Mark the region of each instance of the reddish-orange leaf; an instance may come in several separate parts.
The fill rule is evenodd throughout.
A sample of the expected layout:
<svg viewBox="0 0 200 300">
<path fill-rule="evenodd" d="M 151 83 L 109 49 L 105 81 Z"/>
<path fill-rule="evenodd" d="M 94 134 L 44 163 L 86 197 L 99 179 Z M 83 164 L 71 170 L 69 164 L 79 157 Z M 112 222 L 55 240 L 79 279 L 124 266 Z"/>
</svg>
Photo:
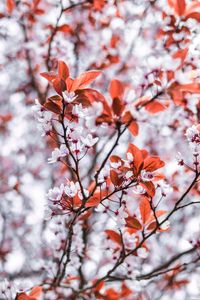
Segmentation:
<svg viewBox="0 0 200 300">
<path fill-rule="evenodd" d="M 158 113 L 165 110 L 167 107 L 167 106 L 158 101 L 157 102 L 156 100 L 152 102 L 145 105 L 145 109 L 149 112 L 153 114 Z"/>
<path fill-rule="evenodd" d="M 139 209 L 140 207 L 140 213 L 142 218 L 143 224 L 146 224 L 148 221 L 150 217 L 151 213 L 151 207 L 148 199 L 147 198 L 143 198 L 140 202 Z"/>
<path fill-rule="evenodd" d="M 54 73 L 56 72 L 44 72 L 39 74 L 50 82 L 52 82 L 52 80 L 53 80 L 58 76 Z"/>
<path fill-rule="evenodd" d="M 121 296 L 120 294 L 121 298 L 122 300 L 123 298 L 128 296 L 132 294 L 132 290 L 129 289 L 124 282 L 123 282 L 121 290 Z"/>
<path fill-rule="evenodd" d="M 149 230 L 153 230 L 157 227 L 157 223 L 158 222 L 154 221 L 148 225 L 146 229 Z"/>
<path fill-rule="evenodd" d="M 66 86 L 65 81 L 64 81 L 61 79 L 57 78 L 52 81 L 53 85 L 54 88 L 57 93 L 62 96 L 62 92 L 66 90 Z"/>
<path fill-rule="evenodd" d="M 106 2 L 106 0 L 94 0 L 93 3 L 93 5 L 94 9 L 99 10 L 101 10 L 104 6 Z"/>
<path fill-rule="evenodd" d="M 27 295 L 27 294 L 23 292 L 23 293 L 18 294 L 16 298 L 16 300 L 35 300 L 33 297 L 33 299 Z"/>
<path fill-rule="evenodd" d="M 53 112 L 57 114 L 60 114 L 61 110 L 61 108 L 58 104 L 53 102 L 49 99 L 48 98 L 44 105 L 44 107 L 48 110 Z"/>
<path fill-rule="evenodd" d="M 122 122 L 126 124 L 130 124 L 133 120 L 133 118 L 130 112 L 128 111 L 126 112 L 125 112 L 122 118 Z"/>
<path fill-rule="evenodd" d="M 92 196 L 94 197 L 90 197 L 90 198 L 86 203 L 85 207 L 92 207 L 97 206 L 100 202 L 101 201 L 100 197 Z"/>
<path fill-rule="evenodd" d="M 151 99 L 152 98 L 148 96 L 144 96 L 139 98 L 134 102 L 134 106 L 136 107 L 145 106 Z"/>
<path fill-rule="evenodd" d="M 112 230 L 105 230 L 105 232 L 110 239 L 120 245 L 121 245 L 121 238 L 120 234 Z"/>
<path fill-rule="evenodd" d="M 124 87 L 123 85 L 119 80 L 113 79 L 110 84 L 109 88 L 109 92 L 113 100 L 115 98 L 119 98 L 123 97 L 124 91 Z"/>
<path fill-rule="evenodd" d="M 144 161 L 144 163 L 143 168 L 147 171 L 151 172 L 156 170 L 164 166 L 166 164 L 161 160 L 159 159 L 161 158 L 154 156 L 150 157 L 147 157 Z"/>
<path fill-rule="evenodd" d="M 11 14 L 15 7 L 15 1 L 13 0 L 6 0 L 6 3 L 7 11 L 10 15 Z"/>
<path fill-rule="evenodd" d="M 69 69 L 67 65 L 66 66 L 65 62 L 60 60 L 59 62 L 58 60 L 58 72 L 59 78 L 65 81 L 69 76 Z"/>
<path fill-rule="evenodd" d="M 37 299 L 38 299 L 42 292 L 42 287 L 41 286 L 37 286 L 33 288 L 29 294 L 31 296 L 36 298 Z"/>
<path fill-rule="evenodd" d="M 185 0 L 168 0 L 169 7 L 170 5 L 175 11 L 177 15 L 182 16 L 184 14 L 186 6 Z"/>
<path fill-rule="evenodd" d="M 154 176 L 153 180 L 155 181 L 159 181 L 165 179 L 165 175 L 161 173 L 156 173 Z"/>
<path fill-rule="evenodd" d="M 131 132 L 133 136 L 137 136 L 139 131 L 139 128 L 138 124 L 134 121 L 132 121 L 128 128 L 130 132 Z"/>
<path fill-rule="evenodd" d="M 137 172 L 139 172 L 140 169 L 143 163 L 143 158 L 142 151 L 134 145 L 130 143 L 128 148 L 127 153 L 131 153 L 133 155 L 133 159 L 134 167 L 135 167 Z"/>
<path fill-rule="evenodd" d="M 134 135 L 132 136 L 136 136 L 138 135 L 139 127 L 135 120 L 133 118 L 130 112 L 129 111 L 125 112 L 125 113 L 122 118 L 122 122 L 130 126 L 128 127 L 129 131 Z"/>
<path fill-rule="evenodd" d="M 65 33 L 71 33 L 72 32 L 72 28 L 67 24 L 65 24 L 60 26 L 57 28 L 57 32 L 58 31 Z"/>
<path fill-rule="evenodd" d="M 124 181 L 120 178 L 119 177 L 117 173 L 118 172 L 116 172 L 113 170 L 111 170 L 110 173 L 110 178 L 112 183 L 116 186 L 120 186 L 122 183 Z"/>
<path fill-rule="evenodd" d="M 58 95 L 55 95 L 48 98 L 50 101 L 56 102 L 59 102 L 63 99 Z"/>
<path fill-rule="evenodd" d="M 126 218 L 126 226 L 134 229 L 139 230 L 143 227 L 142 226 L 138 220 L 134 217 L 128 216 L 130 217 Z"/>
<path fill-rule="evenodd" d="M 172 57 L 175 59 L 180 59 L 181 61 L 179 68 L 180 68 L 182 67 L 185 60 L 188 52 L 188 48 L 184 48 L 186 49 L 181 49 L 175 52 Z"/>
<path fill-rule="evenodd" d="M 154 184 L 150 181 L 148 182 L 140 182 L 140 184 L 146 191 L 149 196 L 152 197 L 155 195 L 155 188 Z"/>
<path fill-rule="evenodd" d="M 115 98 L 113 99 L 112 108 L 115 115 L 120 116 L 122 113 L 124 109 L 124 105 L 123 104 L 119 98 Z"/>
<path fill-rule="evenodd" d="M 103 288 L 104 284 L 105 284 L 103 280 L 101 281 L 96 285 L 95 285 L 94 289 L 95 291 L 99 291 Z M 96 282 L 96 280 L 94 280 L 93 283 L 94 285 Z"/>
<path fill-rule="evenodd" d="M 181 58 L 179 59 L 184 60 L 185 59 L 188 52 L 188 48 L 184 48 L 186 49 L 181 49 L 175 52 L 172 57 L 176 59 L 177 58 Z"/>
<path fill-rule="evenodd" d="M 109 158 L 111 162 L 115 162 L 115 163 L 120 161 L 121 162 L 122 161 L 120 157 L 115 155 L 111 155 L 113 156 L 109 156 L 111 157 Z"/>
<path fill-rule="evenodd" d="M 78 77 L 75 79 L 71 88 L 71 91 L 76 91 L 78 89 L 82 89 L 86 87 L 88 85 L 95 80 L 95 78 L 101 74 L 101 71 L 97 71 L 95 70 L 93 71 L 88 71 L 83 73 Z"/>
<path fill-rule="evenodd" d="M 199 22 L 200 22 L 200 13 L 198 12 L 193 12 L 188 14 L 187 13 L 186 20 L 190 18 L 195 19 Z"/>
<path fill-rule="evenodd" d="M 72 89 L 73 84 L 74 80 L 70 77 L 68 77 L 65 82 L 66 84 L 67 91 L 71 91 Z"/>
<path fill-rule="evenodd" d="M 24 294 L 24 292 L 19 294 L 16 299 L 19 300 L 38 300 L 42 292 L 42 287 L 38 286 L 37 286 L 33 288 L 29 294 L 28 296 L 25 292 Z"/>
<path fill-rule="evenodd" d="M 36 8 L 39 4 L 41 1 L 42 0 L 33 0 L 33 7 Z"/>
<path fill-rule="evenodd" d="M 176 0 L 176 2 L 175 9 L 178 15 L 180 16 L 184 15 L 185 10 L 186 6 L 185 0 Z"/>
<path fill-rule="evenodd" d="M 183 92 L 187 92 L 199 94 L 200 92 L 200 83 L 192 83 L 188 84 L 184 84 L 177 86 L 177 89 L 183 91 Z"/>
<path fill-rule="evenodd" d="M 120 296 L 118 292 L 112 288 L 108 288 L 105 292 L 105 296 L 104 299 L 107 300 L 119 300 L 119 296 Z"/>
</svg>

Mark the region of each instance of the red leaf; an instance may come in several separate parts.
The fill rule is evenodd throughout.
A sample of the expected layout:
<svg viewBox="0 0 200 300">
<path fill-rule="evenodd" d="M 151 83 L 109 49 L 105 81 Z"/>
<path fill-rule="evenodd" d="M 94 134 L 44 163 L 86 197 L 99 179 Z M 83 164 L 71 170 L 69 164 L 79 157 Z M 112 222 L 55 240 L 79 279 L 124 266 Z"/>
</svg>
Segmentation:
<svg viewBox="0 0 200 300">
<path fill-rule="evenodd" d="M 41 1 L 42 0 L 33 0 L 33 6 L 35 10 L 39 4 Z"/>
<path fill-rule="evenodd" d="M 120 186 L 121 185 L 123 181 L 121 177 L 120 179 L 118 175 L 114 170 L 111 170 L 110 173 L 110 178 L 112 183 L 116 186 Z"/>
<path fill-rule="evenodd" d="M 112 230 L 105 230 L 105 232 L 110 239 L 120 245 L 121 245 L 121 238 L 120 234 L 119 234 L 116 232 Z"/>
<path fill-rule="evenodd" d="M 66 86 L 65 81 L 61 80 L 63 79 L 55 78 L 57 79 L 54 79 L 52 83 L 53 83 L 53 86 L 55 90 L 58 94 L 62 96 L 62 92 L 66 90 Z"/>
<path fill-rule="evenodd" d="M 184 14 L 186 6 L 185 0 L 168 0 L 168 2 L 169 6 L 170 6 L 174 9 L 177 14 L 177 15 L 182 16 Z"/>
<path fill-rule="evenodd" d="M 181 60 L 181 64 L 180 64 L 179 68 L 182 67 L 185 60 L 188 52 L 188 48 L 184 48 L 186 49 L 181 49 L 175 52 L 172 57 L 175 59 L 179 59 Z"/>
<path fill-rule="evenodd" d="M 133 118 L 130 112 L 128 111 L 127 111 L 122 118 L 122 122 L 130 126 L 128 126 L 129 131 L 134 135 L 132 136 L 136 136 L 138 135 L 139 127 L 135 120 Z"/>
<path fill-rule="evenodd" d="M 50 82 L 52 82 L 52 80 L 53 80 L 58 76 L 54 73 L 56 72 L 44 72 L 39 74 Z"/>
<path fill-rule="evenodd" d="M 32 300 L 31 297 L 30 297 L 25 293 L 24 292 L 19 294 L 18 294 L 16 298 L 16 300 Z M 37 300 L 35 299 L 33 298 L 33 300 Z"/>
<path fill-rule="evenodd" d="M 128 128 L 130 132 L 131 132 L 133 136 L 137 136 L 139 131 L 139 128 L 138 124 L 134 121 L 132 121 Z"/>
<path fill-rule="evenodd" d="M 6 0 L 6 3 L 7 11 L 10 15 L 14 9 L 16 5 L 15 6 L 15 1 L 13 0 Z"/>
<path fill-rule="evenodd" d="M 62 98 L 58 95 L 53 95 L 55 96 L 52 96 L 48 98 L 50 101 L 57 102 L 61 102 Z"/>
<path fill-rule="evenodd" d="M 138 220 L 134 217 L 128 216 L 130 217 L 126 218 L 126 226 L 134 229 L 139 230 L 143 227 L 142 226 Z"/>
<path fill-rule="evenodd" d="M 153 183 L 149 181 L 150 182 L 140 182 L 140 184 L 146 191 L 149 196 L 152 197 L 155 195 L 155 187 Z"/>
<path fill-rule="evenodd" d="M 124 91 L 124 87 L 123 85 L 119 80 L 113 79 L 110 84 L 109 88 L 109 92 L 113 100 L 115 98 L 119 98 L 123 97 Z"/>
<path fill-rule="evenodd" d="M 42 292 L 42 287 L 38 286 L 37 286 L 33 288 L 29 294 L 28 296 L 25 292 L 24 294 L 24 292 L 19 294 L 20 295 L 17 295 L 16 299 L 19 300 L 38 300 Z"/>
<path fill-rule="evenodd" d="M 67 24 L 65 24 L 60 26 L 57 28 L 57 32 L 58 31 L 65 33 L 71 33 L 72 32 L 72 28 Z"/>
<path fill-rule="evenodd" d="M 160 102 L 156 101 L 154 101 L 145 105 L 145 109 L 149 112 L 153 114 L 163 111 L 167 108 L 167 107 Z"/>
<path fill-rule="evenodd" d="M 78 77 L 75 79 L 71 88 L 71 91 L 76 91 L 78 89 L 82 89 L 84 88 L 92 82 L 93 82 L 95 78 L 101 74 L 101 72 L 99 71 L 93 70 L 95 71 L 88 71 L 83 73 Z"/>
<path fill-rule="evenodd" d="M 143 169 L 145 169 L 147 171 L 151 172 L 156 170 L 164 166 L 166 164 L 161 160 L 160 159 L 160 158 L 155 156 L 155 157 L 153 156 L 151 157 L 147 157 L 144 161 Z"/>
<path fill-rule="evenodd" d="M 176 0 L 176 4 L 175 9 L 178 15 L 180 16 L 184 15 L 185 10 L 186 6 L 185 0 Z"/>
<path fill-rule="evenodd" d="M 184 92 L 188 92 L 198 94 L 200 94 L 200 83 L 191 83 L 189 84 L 184 84 L 177 86 L 177 89 Z"/>
<path fill-rule="evenodd" d="M 42 287 L 38 286 L 37 286 L 33 288 L 29 294 L 31 296 L 36 298 L 37 299 L 38 299 L 42 292 Z"/>
<path fill-rule="evenodd" d="M 113 99 L 112 108 L 115 115 L 120 116 L 122 113 L 124 109 L 124 105 L 123 104 L 119 98 L 115 98 Z"/>
<path fill-rule="evenodd" d="M 100 197 L 92 196 L 94 197 L 90 197 L 90 198 L 86 203 L 85 207 L 93 207 L 99 205 L 100 201 L 101 201 Z"/>
<path fill-rule="evenodd" d="M 175 58 L 181 58 L 179 59 L 184 60 L 185 59 L 188 52 L 188 48 L 184 48 L 186 49 L 181 49 L 175 52 L 172 57 Z"/>
<path fill-rule="evenodd" d="M 44 105 L 44 107 L 48 110 L 53 112 L 57 114 L 60 114 L 61 110 L 61 107 L 57 104 L 53 102 L 49 99 L 48 98 Z"/>
<path fill-rule="evenodd" d="M 127 152 L 127 153 L 131 153 L 133 155 L 133 159 L 134 167 L 136 168 L 136 172 L 138 173 L 143 163 L 143 158 L 142 151 L 134 145 L 133 144 L 129 144 L 129 146 Z"/>
<path fill-rule="evenodd" d="M 121 290 L 121 296 L 120 294 L 122 300 L 123 298 L 128 296 L 132 294 L 132 290 L 131 290 L 126 286 L 124 282 L 123 282 Z"/>
<path fill-rule="evenodd" d="M 69 69 L 67 65 L 66 66 L 65 62 L 60 60 L 59 62 L 58 60 L 58 72 L 59 78 L 65 81 L 69 76 Z"/>
<path fill-rule="evenodd" d="M 100 11 L 104 6 L 106 2 L 106 0 L 94 0 L 93 3 L 94 10 L 95 9 Z"/>
<path fill-rule="evenodd" d="M 154 230 L 157 226 L 157 222 L 156 221 L 152 221 L 154 222 L 150 223 L 146 229 L 149 230 Z"/>
<path fill-rule="evenodd" d="M 121 158 L 119 156 L 113 155 L 111 156 L 109 157 L 111 158 L 109 158 L 111 162 L 116 162 L 121 161 Z"/>
<path fill-rule="evenodd" d="M 68 77 L 65 82 L 66 83 L 67 91 L 71 91 L 72 89 L 72 88 L 74 81 L 71 77 Z"/>
<path fill-rule="evenodd" d="M 198 12 L 194 12 L 187 14 L 186 19 L 187 21 L 189 18 L 196 19 L 199 23 L 200 21 L 200 13 Z"/>
<path fill-rule="evenodd" d="M 146 224 L 149 219 L 149 218 L 151 214 L 151 209 L 150 204 L 148 199 L 144 198 L 140 201 L 139 209 L 140 207 L 140 213 L 142 218 L 143 224 Z"/>
</svg>

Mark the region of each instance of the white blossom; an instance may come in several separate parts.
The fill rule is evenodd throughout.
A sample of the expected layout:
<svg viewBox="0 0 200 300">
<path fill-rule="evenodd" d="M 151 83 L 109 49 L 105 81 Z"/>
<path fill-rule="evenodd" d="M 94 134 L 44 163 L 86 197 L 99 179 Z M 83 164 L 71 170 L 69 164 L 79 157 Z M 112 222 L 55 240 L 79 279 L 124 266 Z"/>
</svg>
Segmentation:
<svg viewBox="0 0 200 300">
<path fill-rule="evenodd" d="M 133 187 L 132 191 L 136 194 L 144 194 L 146 192 L 144 188 L 142 186 L 138 185 L 134 187 Z"/>
<path fill-rule="evenodd" d="M 79 117 L 80 118 L 86 117 L 87 113 L 87 109 L 83 108 L 82 104 L 80 103 L 81 104 L 74 105 L 72 110 L 72 114 L 75 116 Z"/>
<path fill-rule="evenodd" d="M 132 178 L 131 177 L 133 176 L 133 172 L 132 171 L 128 171 L 128 173 L 127 171 L 125 175 L 126 179 Z"/>
<path fill-rule="evenodd" d="M 126 248 L 130 249 L 134 249 L 136 245 L 136 241 L 137 241 L 135 234 L 131 234 L 128 232 L 124 232 L 123 236 L 123 240 L 125 247 Z"/>
<path fill-rule="evenodd" d="M 146 170 L 142 170 L 141 173 L 141 179 L 144 181 L 151 181 L 154 177 L 153 173 L 151 172 L 147 172 Z"/>
<path fill-rule="evenodd" d="M 77 194 L 79 188 L 79 184 L 77 183 L 72 182 L 74 181 L 69 181 L 68 179 L 67 184 L 66 186 L 65 184 L 64 191 L 67 196 L 72 198 L 73 197 Z"/>
<path fill-rule="evenodd" d="M 132 153 L 128 152 L 127 154 L 127 158 L 129 162 L 133 162 L 134 159 Z"/>
<path fill-rule="evenodd" d="M 121 165 L 121 161 L 120 160 L 117 162 L 110 162 L 110 166 L 115 169 L 118 169 Z"/>
<path fill-rule="evenodd" d="M 62 95 L 65 101 L 65 102 L 70 103 L 74 101 L 77 97 L 77 94 L 76 96 L 74 92 L 63 91 L 65 92 L 62 92 Z"/>
<path fill-rule="evenodd" d="M 88 134 L 86 137 L 86 138 L 81 137 L 81 140 L 85 146 L 89 148 L 93 146 L 97 143 L 99 139 L 98 137 L 94 138 L 93 137 L 91 134 Z"/>
<path fill-rule="evenodd" d="M 162 230 L 167 230 L 170 226 L 170 221 L 166 220 L 167 221 L 163 222 L 165 219 L 166 218 L 166 214 L 163 215 L 159 217 L 158 218 L 158 222 L 160 223 L 164 222 L 163 223 L 160 227 Z"/>
<path fill-rule="evenodd" d="M 137 254 L 139 257 L 144 259 L 147 258 L 148 254 L 147 250 L 145 249 L 147 248 L 142 247 L 137 250 Z"/>
<path fill-rule="evenodd" d="M 55 187 L 52 189 L 50 189 L 47 195 L 48 197 L 48 199 L 56 201 L 60 201 L 61 199 L 65 188 L 63 184 L 61 184 L 60 187 Z"/>
<path fill-rule="evenodd" d="M 65 145 L 61 145 L 60 148 L 56 148 L 52 153 L 52 154 L 51 158 L 48 158 L 48 162 L 50 163 L 54 163 L 59 160 L 60 157 L 66 157 L 64 156 L 68 155 L 69 152 L 66 146 Z"/>
<path fill-rule="evenodd" d="M 188 128 L 186 132 L 186 136 L 189 142 L 193 143 L 200 144 L 200 125 L 193 125 L 192 127 Z"/>
</svg>

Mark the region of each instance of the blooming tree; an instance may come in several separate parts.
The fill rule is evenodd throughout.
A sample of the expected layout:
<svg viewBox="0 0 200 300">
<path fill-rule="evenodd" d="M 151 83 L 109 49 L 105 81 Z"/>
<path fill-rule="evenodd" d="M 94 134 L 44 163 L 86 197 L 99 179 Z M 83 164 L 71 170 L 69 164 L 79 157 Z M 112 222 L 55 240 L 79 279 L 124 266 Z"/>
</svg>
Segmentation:
<svg viewBox="0 0 200 300">
<path fill-rule="evenodd" d="M 0 299 L 27 300 L 99 299 L 112 300 L 200 299 L 199 275 L 200 267 L 199 199 L 200 161 L 200 120 L 199 45 L 198 41 L 200 14 L 200 3 L 195 0 L 82 0 L 8 0 L 0 4 L 1 72 L 0 76 L 1 98 L 0 126 L 1 138 L 0 173 L 1 179 L 0 192 L 1 196 L 0 227 Z"/>
</svg>

